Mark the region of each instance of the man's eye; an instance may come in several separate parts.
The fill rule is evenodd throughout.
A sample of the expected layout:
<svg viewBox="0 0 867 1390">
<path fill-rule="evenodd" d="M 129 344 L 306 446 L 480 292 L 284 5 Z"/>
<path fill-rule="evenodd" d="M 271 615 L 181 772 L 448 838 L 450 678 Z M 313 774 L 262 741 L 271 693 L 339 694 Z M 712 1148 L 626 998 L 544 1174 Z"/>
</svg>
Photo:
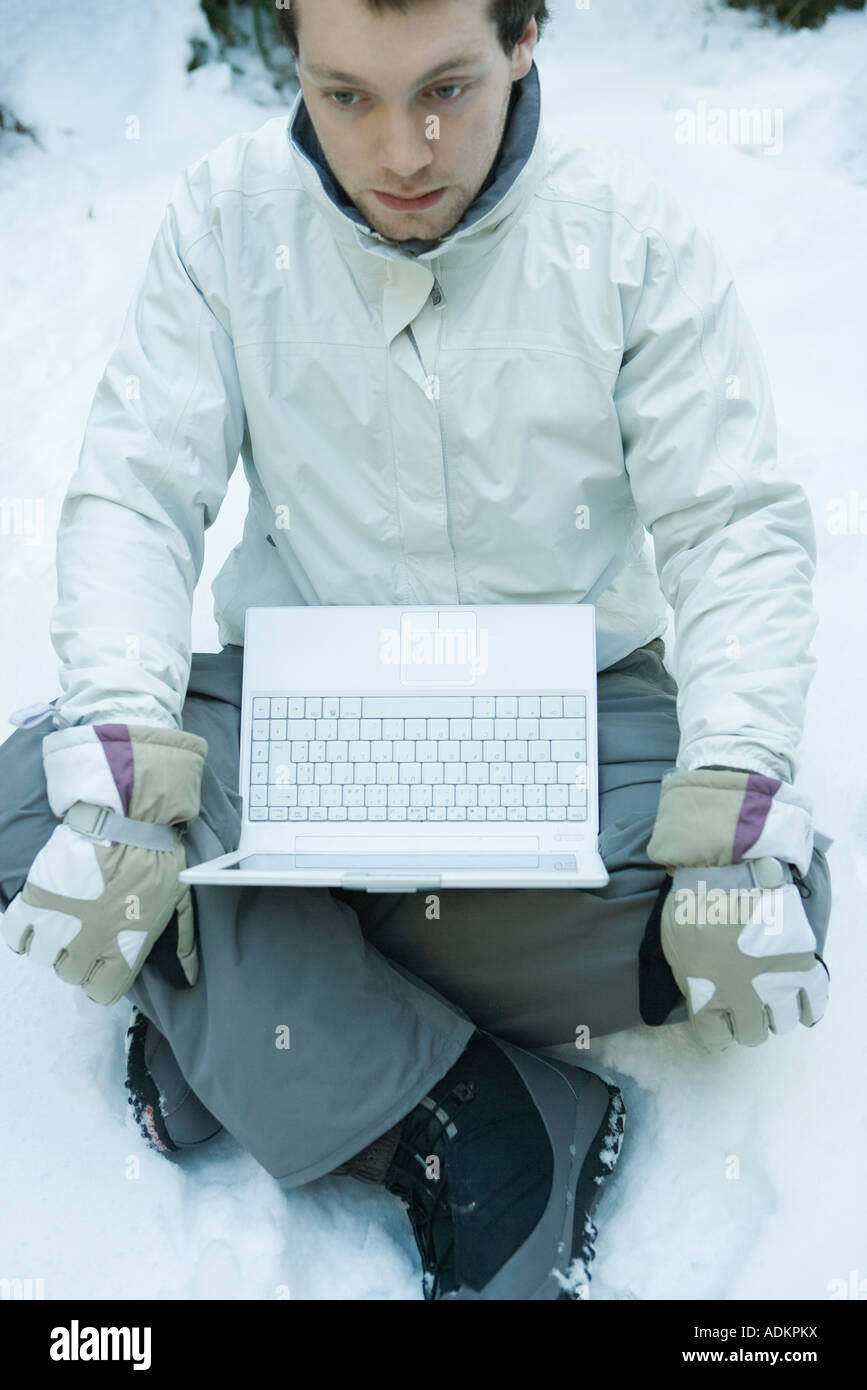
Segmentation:
<svg viewBox="0 0 867 1390">
<path fill-rule="evenodd" d="M 440 84 L 430 89 L 435 99 L 450 102 L 456 101 L 467 89 L 467 84 L 451 83 L 447 84 Z M 361 100 L 358 93 L 346 90 L 336 90 L 325 93 L 326 98 L 335 105 L 343 109 L 350 109 Z"/>
<path fill-rule="evenodd" d="M 450 92 L 455 93 L 462 93 L 466 88 L 459 83 L 451 83 L 449 84 L 442 84 L 431 89 L 437 100 L 455 100 L 454 94 L 451 98 L 441 94 Z"/>
</svg>

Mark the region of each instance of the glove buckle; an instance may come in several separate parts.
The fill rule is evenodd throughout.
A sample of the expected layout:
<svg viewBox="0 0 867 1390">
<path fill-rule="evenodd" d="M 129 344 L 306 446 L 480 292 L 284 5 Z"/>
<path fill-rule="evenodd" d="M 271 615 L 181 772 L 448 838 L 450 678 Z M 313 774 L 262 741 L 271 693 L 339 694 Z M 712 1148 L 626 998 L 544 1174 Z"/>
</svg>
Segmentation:
<svg viewBox="0 0 867 1390">
<path fill-rule="evenodd" d="M 63 818 L 64 822 L 80 833 L 95 839 L 106 839 L 143 848 L 172 852 L 175 843 L 173 826 L 140 821 L 119 815 L 109 807 L 78 801 L 70 807 Z"/>
<path fill-rule="evenodd" d="M 71 806 L 63 818 L 64 822 L 82 834 L 96 838 L 105 838 L 102 833 L 110 811 L 108 807 L 80 801 Z"/>
</svg>

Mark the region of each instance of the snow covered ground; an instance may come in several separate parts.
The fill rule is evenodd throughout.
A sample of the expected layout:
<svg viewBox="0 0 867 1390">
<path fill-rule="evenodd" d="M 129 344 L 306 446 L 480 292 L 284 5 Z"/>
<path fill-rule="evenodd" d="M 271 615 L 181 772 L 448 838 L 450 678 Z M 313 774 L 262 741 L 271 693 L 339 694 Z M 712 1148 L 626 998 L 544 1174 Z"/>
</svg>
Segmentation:
<svg viewBox="0 0 867 1390">
<path fill-rule="evenodd" d="M 537 51 L 548 123 L 577 138 L 605 139 L 644 160 L 710 228 L 722 246 L 768 362 L 778 414 L 782 463 L 808 490 L 816 519 L 820 624 L 799 787 L 814 799 L 816 826 L 836 839 L 830 854 L 835 903 L 826 956 L 833 979 L 830 1012 L 818 1028 L 712 1058 L 698 1049 L 685 1027 L 636 1030 L 597 1042 L 589 1064 L 617 1078 L 628 1102 L 627 1142 L 597 1216 L 600 1233 L 591 1297 L 645 1299 L 828 1298 L 831 1280 L 867 1279 L 867 1216 L 864 1205 L 867 948 L 857 893 L 867 891 L 867 823 L 864 622 L 867 515 L 864 319 L 867 312 L 867 13 L 838 12 L 821 31 L 780 34 L 754 16 L 685 0 L 615 0 L 582 8 L 554 0 L 554 18 Z M 234 131 L 254 128 L 281 108 L 257 105 L 253 89 L 233 86 L 225 64 L 186 73 L 190 37 L 207 34 L 196 0 L 153 0 L 147 5 L 0 0 L 0 100 L 38 131 L 43 149 L 19 137 L 0 166 L 0 497 L 37 499 L 1 533 L 0 714 L 59 692 L 47 625 L 54 600 L 54 538 L 64 489 L 75 464 L 89 407 L 177 171 Z M 123 1042 L 129 1007 L 104 1010 L 8 952 L 0 961 L 3 1147 L 0 1210 L 0 1277 L 43 1279 L 45 1297 L 420 1299 L 419 1263 L 403 1208 L 390 1194 L 331 1177 L 287 1195 L 226 1135 L 180 1167 L 146 1150 L 125 1125 Z M 192 628 L 196 649 L 218 649 L 208 586 L 242 526 L 246 489 L 238 469 L 209 542 Z M 765 144 L 680 142 L 685 110 L 713 122 L 713 108 L 767 111 Z M 852 515 L 838 526 L 842 498 Z"/>
</svg>

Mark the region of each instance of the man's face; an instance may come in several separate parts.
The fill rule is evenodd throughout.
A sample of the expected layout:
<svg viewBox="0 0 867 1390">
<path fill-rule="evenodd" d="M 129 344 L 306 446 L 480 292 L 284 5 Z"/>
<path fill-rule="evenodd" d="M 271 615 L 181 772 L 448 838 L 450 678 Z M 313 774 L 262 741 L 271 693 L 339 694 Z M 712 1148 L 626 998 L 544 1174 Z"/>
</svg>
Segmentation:
<svg viewBox="0 0 867 1390">
<path fill-rule="evenodd" d="M 331 170 L 371 228 L 394 241 L 445 236 L 458 222 L 489 174 L 504 131 L 512 85 L 530 70 L 537 29 L 533 19 L 510 59 L 504 53 L 488 13 L 488 0 L 427 0 L 405 12 L 370 10 L 364 0 L 295 0 L 299 48 L 297 68 L 305 104 Z"/>
</svg>

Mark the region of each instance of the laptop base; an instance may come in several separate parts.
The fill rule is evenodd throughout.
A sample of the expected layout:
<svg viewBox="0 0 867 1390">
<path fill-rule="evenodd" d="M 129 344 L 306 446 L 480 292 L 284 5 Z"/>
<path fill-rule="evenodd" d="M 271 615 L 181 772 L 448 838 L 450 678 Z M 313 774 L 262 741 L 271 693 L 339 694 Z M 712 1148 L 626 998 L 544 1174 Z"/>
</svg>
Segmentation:
<svg viewBox="0 0 867 1390">
<path fill-rule="evenodd" d="M 579 860 L 574 854 L 509 856 L 465 855 L 463 861 L 444 865 L 442 854 L 429 866 L 417 857 L 398 855 L 388 856 L 403 863 L 386 865 L 381 858 L 371 859 L 369 868 L 360 863 L 348 866 L 345 856 L 319 855 L 252 854 L 240 849 L 196 867 L 185 869 L 179 876 L 181 883 L 229 886 L 324 886 L 380 892 L 411 892 L 434 888 L 558 888 L 565 889 L 606 887 L 610 877 L 599 854 L 582 855 Z M 527 864 L 515 863 L 525 857 Z M 458 862 L 460 856 L 448 856 Z"/>
</svg>

